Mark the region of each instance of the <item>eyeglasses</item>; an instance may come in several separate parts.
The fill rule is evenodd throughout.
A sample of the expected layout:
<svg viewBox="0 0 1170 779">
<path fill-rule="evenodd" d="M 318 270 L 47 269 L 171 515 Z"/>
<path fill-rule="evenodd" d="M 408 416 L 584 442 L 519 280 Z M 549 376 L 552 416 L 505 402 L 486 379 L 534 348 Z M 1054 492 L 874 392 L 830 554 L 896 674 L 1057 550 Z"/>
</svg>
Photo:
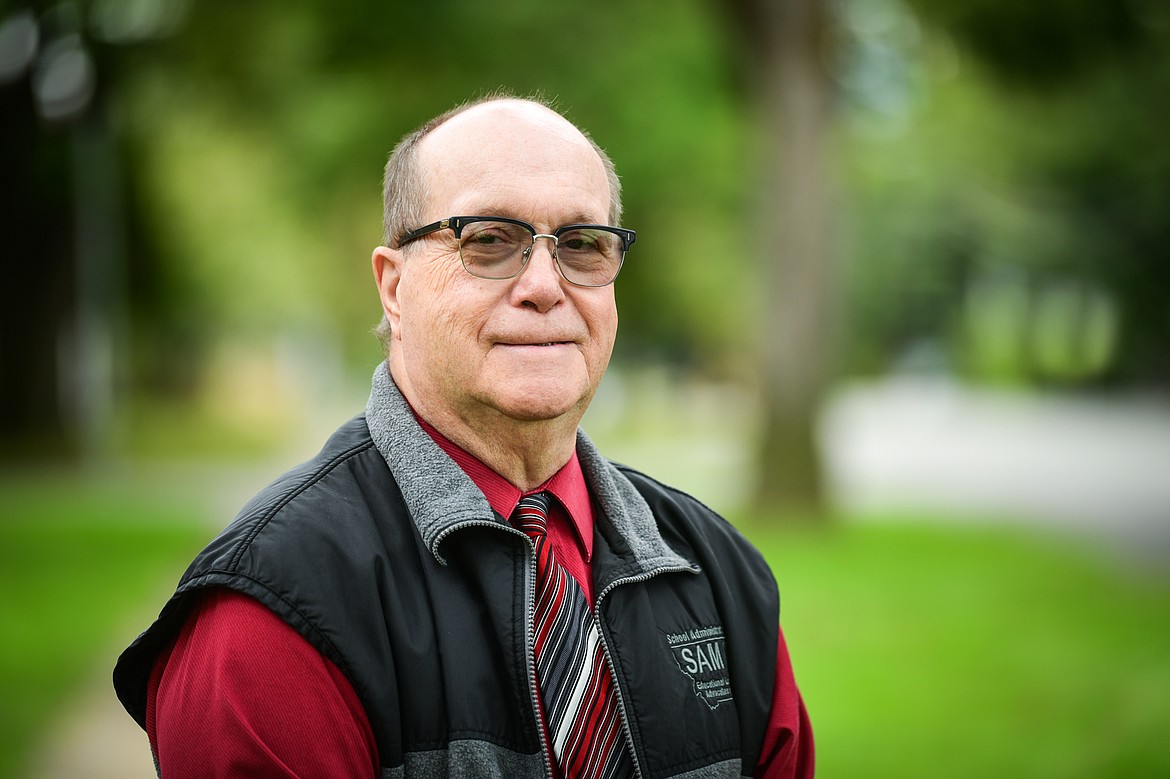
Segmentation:
<svg viewBox="0 0 1170 779">
<path fill-rule="evenodd" d="M 552 239 L 551 252 L 561 276 L 571 284 L 584 287 L 602 287 L 614 282 L 621 268 L 626 253 L 637 237 L 634 230 L 603 225 L 573 224 L 558 228 L 551 234 L 539 234 L 531 224 L 518 220 L 494 216 L 453 216 L 405 233 L 398 243 L 399 248 L 430 233 L 449 228 L 454 232 L 463 266 L 472 276 L 500 280 L 514 278 L 523 272 L 532 254 L 537 238 Z"/>
</svg>

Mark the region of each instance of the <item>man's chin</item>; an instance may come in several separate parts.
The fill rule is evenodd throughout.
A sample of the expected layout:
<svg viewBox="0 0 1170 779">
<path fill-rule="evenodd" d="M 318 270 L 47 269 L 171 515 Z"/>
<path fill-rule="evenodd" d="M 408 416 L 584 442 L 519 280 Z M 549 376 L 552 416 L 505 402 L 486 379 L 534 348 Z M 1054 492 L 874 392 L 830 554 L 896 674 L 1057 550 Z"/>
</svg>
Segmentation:
<svg viewBox="0 0 1170 779">
<path fill-rule="evenodd" d="M 578 393 L 553 393 L 534 391 L 530 392 L 517 392 L 495 398 L 494 406 L 499 413 L 511 419 L 521 422 L 529 423 L 567 421 L 575 425 L 583 414 L 589 400 Z"/>
<path fill-rule="evenodd" d="M 575 412 L 577 407 L 571 404 L 546 405 L 542 404 L 509 404 L 498 408 L 503 415 L 518 422 L 532 423 L 547 422 L 554 422 L 565 419 L 570 413 Z"/>
</svg>

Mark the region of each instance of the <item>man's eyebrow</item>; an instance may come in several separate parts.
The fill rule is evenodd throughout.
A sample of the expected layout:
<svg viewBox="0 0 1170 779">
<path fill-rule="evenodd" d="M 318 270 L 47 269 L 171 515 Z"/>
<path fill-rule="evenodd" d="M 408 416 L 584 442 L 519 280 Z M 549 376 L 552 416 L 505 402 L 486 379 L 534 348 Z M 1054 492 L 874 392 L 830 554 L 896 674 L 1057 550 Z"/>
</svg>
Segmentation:
<svg viewBox="0 0 1170 779">
<path fill-rule="evenodd" d="M 583 212 L 575 212 L 557 224 L 551 226 L 553 230 L 566 225 L 579 224 L 605 224 L 605 220 L 599 221 Z"/>
<path fill-rule="evenodd" d="M 582 212 L 578 212 L 570 217 L 569 221 L 566 221 L 565 224 L 595 224 L 599 223 L 596 220 Z M 600 223 L 604 224 L 606 223 L 603 219 Z"/>
</svg>

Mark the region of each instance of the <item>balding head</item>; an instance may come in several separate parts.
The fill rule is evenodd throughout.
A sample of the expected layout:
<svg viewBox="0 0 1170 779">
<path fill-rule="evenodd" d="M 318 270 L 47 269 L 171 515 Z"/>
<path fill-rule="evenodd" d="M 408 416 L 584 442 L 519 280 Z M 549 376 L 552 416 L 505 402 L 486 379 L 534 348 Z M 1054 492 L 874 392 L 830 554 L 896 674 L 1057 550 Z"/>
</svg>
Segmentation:
<svg viewBox="0 0 1170 779">
<path fill-rule="evenodd" d="M 493 117 L 509 116 L 515 120 L 540 125 L 566 139 L 580 139 L 587 143 L 601 161 L 608 184 L 609 204 L 606 221 L 618 226 L 622 212 L 620 182 L 611 159 L 586 133 L 573 125 L 546 102 L 538 98 L 518 98 L 501 95 L 494 95 L 460 105 L 429 121 L 402 139 L 390 156 L 385 169 L 383 192 L 384 206 L 383 243 L 388 246 L 396 246 L 404 233 L 425 223 L 427 206 L 433 182 L 434 169 L 420 158 L 420 149 L 431 144 L 422 141 L 438 134 L 441 146 L 442 136 L 460 135 L 476 145 L 475 151 L 511 145 L 516 141 L 506 133 L 476 135 L 467 131 L 477 127 L 490 127 L 492 123 L 484 120 Z M 496 124 L 501 128 L 507 126 L 507 122 Z"/>
</svg>

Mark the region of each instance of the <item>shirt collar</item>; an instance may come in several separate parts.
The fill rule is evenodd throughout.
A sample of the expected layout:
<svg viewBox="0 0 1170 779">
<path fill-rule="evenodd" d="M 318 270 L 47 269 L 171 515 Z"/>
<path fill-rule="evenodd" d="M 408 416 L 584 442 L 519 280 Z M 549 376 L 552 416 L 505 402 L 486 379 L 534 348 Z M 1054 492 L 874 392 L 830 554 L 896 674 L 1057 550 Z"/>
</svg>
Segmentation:
<svg viewBox="0 0 1170 779">
<path fill-rule="evenodd" d="M 363 420 L 372 443 L 383 459 L 426 548 L 442 566 L 448 564 L 441 552 L 441 545 L 451 532 L 467 525 L 481 525 L 497 516 L 482 491 L 422 428 L 383 362 L 375 368 Z M 610 544 L 621 563 L 595 573 L 597 590 L 602 591 L 636 571 L 651 576 L 663 571 L 701 571 L 699 564 L 679 554 L 665 541 L 642 490 L 660 491 L 665 488 L 634 470 L 617 466 L 602 455 L 580 427 L 577 432 L 576 451 L 595 513 L 595 530 L 584 535 L 603 534 L 612 537 Z M 635 487 L 634 478 L 644 486 Z"/>
<path fill-rule="evenodd" d="M 550 493 L 566 511 L 577 542 L 587 561 L 592 559 L 594 518 L 592 502 L 575 448 L 568 462 L 543 484 L 528 492 L 523 492 L 478 459 L 452 442 L 426 421 L 414 414 L 421 427 L 434 441 L 466 474 L 483 493 L 492 509 L 505 518 L 509 518 L 523 496 L 542 491 Z"/>
</svg>

